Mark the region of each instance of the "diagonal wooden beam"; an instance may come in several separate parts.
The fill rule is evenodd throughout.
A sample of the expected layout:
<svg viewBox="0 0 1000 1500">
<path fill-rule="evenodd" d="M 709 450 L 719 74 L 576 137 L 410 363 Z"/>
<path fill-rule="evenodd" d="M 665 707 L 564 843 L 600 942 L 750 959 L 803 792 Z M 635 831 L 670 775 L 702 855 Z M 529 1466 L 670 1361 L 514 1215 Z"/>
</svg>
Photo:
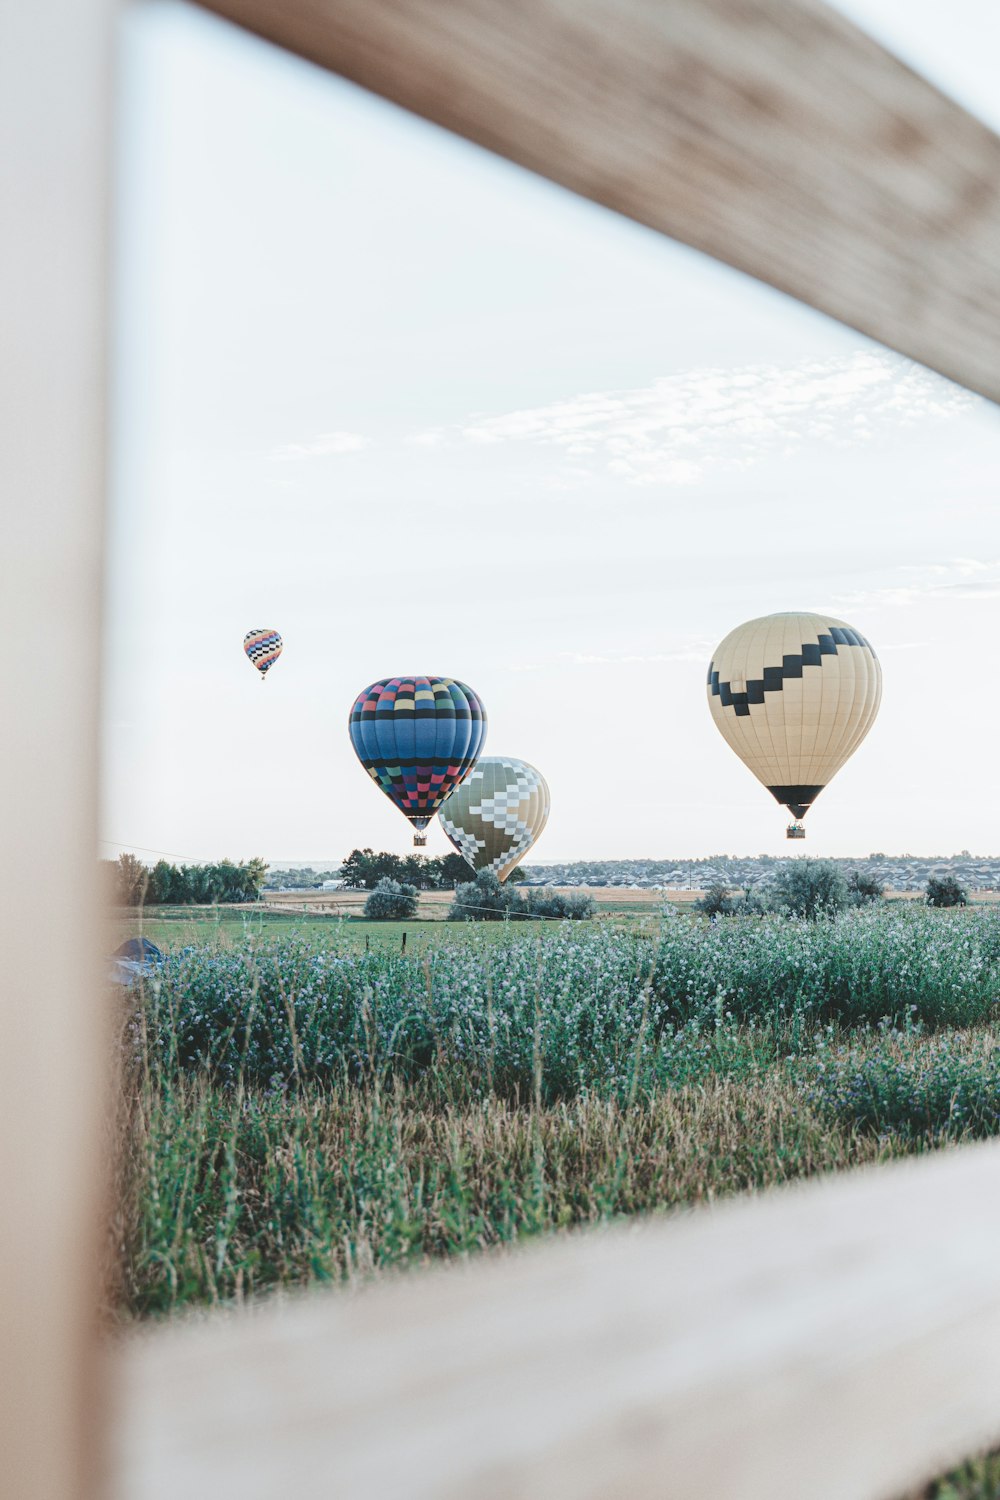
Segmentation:
<svg viewBox="0 0 1000 1500">
<path fill-rule="evenodd" d="M 1000 1142 L 793 1187 L 678 1218 L 579 1236 L 391 1282 L 353 1297 L 320 1292 L 281 1307 L 176 1326 L 126 1341 L 118 1371 L 123 1417 L 116 1435 L 112 1500 L 169 1500 L 194 1495 L 229 1500 L 368 1496 L 375 1500 L 588 1500 L 708 1497 L 725 1500 L 887 1500 L 998 1437 L 1000 1368 Z"/>
<path fill-rule="evenodd" d="M 819 0 L 205 0 L 207 8 L 566 187 L 727 262 L 994 399 L 1000 399 L 1000 138 Z"/>
</svg>

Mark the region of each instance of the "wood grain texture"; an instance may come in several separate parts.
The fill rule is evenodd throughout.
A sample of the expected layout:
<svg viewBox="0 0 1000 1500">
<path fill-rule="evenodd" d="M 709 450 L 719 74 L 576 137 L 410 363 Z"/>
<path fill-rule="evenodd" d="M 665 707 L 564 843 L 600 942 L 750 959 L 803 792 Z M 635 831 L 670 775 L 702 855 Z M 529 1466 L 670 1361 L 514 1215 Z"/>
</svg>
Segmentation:
<svg viewBox="0 0 1000 1500">
<path fill-rule="evenodd" d="M 593 1500 L 597 1497 L 686 1500 L 885 1500 L 1000 1434 L 1000 1148 L 993 1143 L 796 1188 L 663 1222 L 584 1235 L 348 1294 L 319 1293 L 278 1309 L 232 1315 L 129 1339 L 119 1353 L 120 1423 L 113 1495 L 119 1500 L 172 1500 L 180 1494 L 226 1500 L 365 1496 L 369 1500 Z"/>
<path fill-rule="evenodd" d="M 5 5 L 0 20 L 0 198 L 5 219 L 0 245 L 0 472 L 3 515 L 0 586 L 5 621 L 0 776 L 4 790 L 0 914 L 0 1493 L 12 1500 L 69 1500 L 90 1493 L 100 1426 L 96 1413 L 98 1170 L 102 1036 L 98 980 L 99 923 L 96 895 L 97 722 L 104 489 L 107 212 L 110 171 L 111 50 L 115 6 L 108 0 L 39 0 L 27 6 Z"/>
<path fill-rule="evenodd" d="M 1000 139 L 819 0 L 326 0 L 205 0 L 209 9 L 593 200 L 724 260 L 995 400 L 1000 396 Z"/>
</svg>

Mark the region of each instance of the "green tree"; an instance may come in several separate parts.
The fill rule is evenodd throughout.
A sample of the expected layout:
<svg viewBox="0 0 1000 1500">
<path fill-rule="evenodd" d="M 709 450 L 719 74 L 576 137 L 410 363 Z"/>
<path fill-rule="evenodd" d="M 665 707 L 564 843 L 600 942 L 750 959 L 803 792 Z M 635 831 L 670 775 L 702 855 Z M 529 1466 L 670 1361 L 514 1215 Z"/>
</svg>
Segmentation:
<svg viewBox="0 0 1000 1500">
<path fill-rule="evenodd" d="M 401 866 L 399 878 L 413 885 L 419 890 L 436 889 L 441 883 L 441 860 L 414 854 L 410 854 L 401 860 Z"/>
<path fill-rule="evenodd" d="M 272 870 L 265 866 L 264 888 L 274 890 L 312 888 L 321 888 L 325 876 L 316 872 L 311 866 L 295 869 Z M 263 861 L 251 860 L 248 869 L 252 868 L 259 864 L 263 865 Z"/>
<path fill-rule="evenodd" d="M 181 899 L 191 904 L 213 904 L 217 899 L 218 889 L 213 866 L 207 865 L 181 866 L 179 873 L 184 894 Z"/>
<path fill-rule="evenodd" d="M 177 873 L 174 866 L 164 859 L 160 859 L 154 866 L 149 876 L 149 884 L 147 898 L 150 904 L 172 904 L 178 900 L 175 890 Z"/>
<path fill-rule="evenodd" d="M 968 903 L 968 892 L 954 875 L 947 875 L 940 877 L 929 877 L 926 888 L 926 901 L 929 906 L 942 908 L 964 906 Z"/>
<path fill-rule="evenodd" d="M 832 861 L 801 859 L 786 862 L 777 871 L 770 891 L 774 906 L 788 914 L 811 919 L 833 915 L 845 908 L 849 900 L 848 883 L 840 867 Z"/>
<path fill-rule="evenodd" d="M 848 878 L 848 891 L 851 902 L 856 905 L 864 905 L 879 901 L 883 898 L 885 888 L 884 883 L 878 880 L 874 875 L 855 869 Z"/>
<path fill-rule="evenodd" d="M 267 862 L 261 857 L 254 857 L 241 866 L 243 873 L 243 900 L 255 900 L 259 898 L 267 876 L 268 868 Z"/>
<path fill-rule="evenodd" d="M 150 871 L 131 854 L 121 858 L 115 868 L 120 900 L 125 904 L 180 904 L 239 903 L 257 900 L 267 871 L 266 863 L 261 857 L 238 863 L 225 859 L 215 864 L 176 866 L 161 858 Z"/>
<path fill-rule="evenodd" d="M 349 887 L 373 890 L 382 878 L 399 879 L 403 869 L 403 862 L 399 856 L 384 851 L 376 853 L 369 847 L 353 850 L 341 866 L 341 877 Z"/>
<path fill-rule="evenodd" d="M 232 903 L 243 899 L 243 886 L 241 872 L 232 861 L 225 859 L 212 867 L 212 876 L 214 900 L 225 903 Z"/>
<path fill-rule="evenodd" d="M 409 920 L 415 915 L 417 907 L 417 894 L 414 886 L 402 884 L 385 876 L 378 883 L 365 902 L 364 917 L 375 920 Z"/>
<path fill-rule="evenodd" d="M 720 883 L 714 883 L 706 890 L 704 895 L 695 903 L 697 910 L 710 917 L 714 917 L 733 914 L 734 908 L 734 901 L 733 894 L 728 887 Z"/>
<path fill-rule="evenodd" d="M 146 866 L 134 854 L 124 853 L 119 856 L 117 863 L 117 890 L 116 894 L 118 903 L 125 906 L 140 906 L 145 903 L 150 873 Z"/>
<path fill-rule="evenodd" d="M 439 861 L 441 884 L 447 887 L 469 881 L 474 874 L 473 867 L 466 861 L 464 857 L 456 853 L 449 853 Z"/>
</svg>

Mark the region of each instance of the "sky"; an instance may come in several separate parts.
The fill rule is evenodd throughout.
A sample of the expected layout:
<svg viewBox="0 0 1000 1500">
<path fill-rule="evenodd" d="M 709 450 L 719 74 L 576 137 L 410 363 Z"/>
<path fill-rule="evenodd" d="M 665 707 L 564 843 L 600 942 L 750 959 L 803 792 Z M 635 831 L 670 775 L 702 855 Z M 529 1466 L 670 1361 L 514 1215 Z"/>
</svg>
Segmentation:
<svg viewBox="0 0 1000 1500">
<path fill-rule="evenodd" d="M 541 768 L 552 790 L 552 817 L 532 860 L 785 853 L 785 814 L 720 738 L 705 703 L 705 672 L 715 646 L 740 621 L 779 610 L 828 610 L 868 636 L 883 662 L 884 702 L 874 730 L 809 813 L 808 854 L 1000 852 L 1000 799 L 994 775 L 1000 707 L 987 666 L 1000 603 L 1000 411 L 742 274 L 614 215 L 173 0 L 133 8 L 123 21 L 102 853 L 335 862 L 358 844 L 406 852 L 411 830 L 356 762 L 345 725 L 356 693 L 374 679 L 407 671 L 455 676 L 476 688 L 490 715 L 485 752 L 515 755 Z M 1000 16 L 986 0 L 851 0 L 839 7 L 1000 130 Z M 279 628 L 286 652 L 262 686 L 240 648 L 245 630 Z M 451 847 L 435 823 L 427 853 Z"/>
</svg>

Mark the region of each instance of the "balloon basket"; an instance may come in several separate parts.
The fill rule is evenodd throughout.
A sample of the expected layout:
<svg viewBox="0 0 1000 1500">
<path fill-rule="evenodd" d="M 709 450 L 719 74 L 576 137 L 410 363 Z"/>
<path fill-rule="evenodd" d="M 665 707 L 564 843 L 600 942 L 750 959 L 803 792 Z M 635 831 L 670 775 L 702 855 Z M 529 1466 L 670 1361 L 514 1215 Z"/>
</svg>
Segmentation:
<svg viewBox="0 0 1000 1500">
<path fill-rule="evenodd" d="M 786 838 L 790 840 L 797 839 L 804 839 L 806 836 L 806 830 L 802 823 L 794 821 L 786 828 Z"/>
<path fill-rule="evenodd" d="M 414 847 L 421 848 L 426 846 L 427 840 L 427 835 L 423 833 L 414 833 L 413 842 Z"/>
</svg>

